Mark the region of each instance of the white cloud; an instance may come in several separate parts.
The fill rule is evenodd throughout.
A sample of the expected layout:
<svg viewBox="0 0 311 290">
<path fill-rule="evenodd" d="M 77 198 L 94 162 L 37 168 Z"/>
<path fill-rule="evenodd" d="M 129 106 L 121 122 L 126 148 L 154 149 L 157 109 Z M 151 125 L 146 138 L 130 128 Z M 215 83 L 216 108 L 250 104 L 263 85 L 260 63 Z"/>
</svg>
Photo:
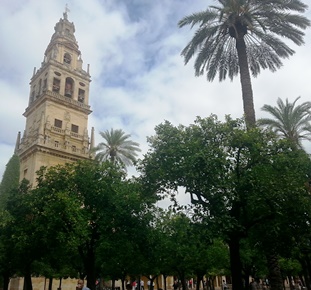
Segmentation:
<svg viewBox="0 0 311 290">
<path fill-rule="evenodd" d="M 90 94 L 90 104 L 93 111 L 89 118 L 89 127 L 95 126 L 97 144 L 102 140 L 97 132 L 112 128 L 120 128 L 132 135 L 132 140 L 140 142 L 143 154 L 147 151 L 146 137 L 154 134 L 154 127 L 165 120 L 169 120 L 174 124 L 191 124 L 197 116 L 208 116 L 215 112 L 222 120 L 226 113 L 238 118 L 243 115 L 240 83 L 238 77 L 232 82 L 227 80 L 219 84 L 217 80 L 212 83 L 206 81 L 205 76 L 195 78 L 192 61 L 186 67 L 180 54 L 181 50 L 189 41 L 195 30 L 190 30 L 188 26 L 180 30 L 176 24 L 182 17 L 196 11 L 204 10 L 211 1 L 201 0 L 194 1 L 190 0 L 151 1 L 135 0 L 131 1 L 115 0 L 62 0 L 58 1 L 18 0 L 14 1 L 4 0 L 0 12 L 0 59 L 1 63 L 0 72 L 1 99 L 0 118 L 0 176 L 2 176 L 4 169 L 14 150 L 17 132 L 25 129 L 25 119 L 22 115 L 28 103 L 29 91 L 29 83 L 34 67 L 39 68 L 46 48 L 54 31 L 54 26 L 62 16 L 67 2 L 70 10 L 68 17 L 75 25 L 76 31 L 75 35 L 82 53 L 85 69 L 89 63 L 92 80 Z M 253 82 L 254 99 L 257 118 L 262 116 L 260 109 L 266 103 L 275 104 L 278 97 L 294 100 L 297 96 L 301 96 L 301 101 L 310 101 L 311 93 L 310 79 L 311 73 L 311 34 L 309 29 L 305 38 L 306 44 L 301 47 L 291 46 L 296 50 L 296 54 L 288 60 L 284 60 L 284 66 L 276 72 L 263 71 Z"/>
</svg>

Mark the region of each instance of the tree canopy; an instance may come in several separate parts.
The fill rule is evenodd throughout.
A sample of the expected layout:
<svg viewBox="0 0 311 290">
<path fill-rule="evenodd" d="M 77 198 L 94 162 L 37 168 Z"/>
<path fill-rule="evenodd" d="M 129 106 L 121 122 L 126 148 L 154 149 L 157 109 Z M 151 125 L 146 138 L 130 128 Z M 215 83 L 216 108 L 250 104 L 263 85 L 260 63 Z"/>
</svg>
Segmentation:
<svg viewBox="0 0 311 290">
<path fill-rule="evenodd" d="M 5 208 L 8 199 L 11 191 L 14 189 L 18 188 L 19 183 L 20 167 L 19 158 L 15 153 L 10 159 L 6 166 L 5 172 L 4 172 L 1 183 L 0 184 L 0 208 Z"/>
<path fill-rule="evenodd" d="M 267 223 L 276 228 L 277 224 L 273 222 L 277 216 L 285 214 L 285 204 L 292 203 L 293 193 L 296 197 L 300 196 L 309 199 L 305 184 L 308 179 L 310 161 L 307 155 L 301 151 L 293 151 L 286 140 L 278 140 L 272 132 L 258 129 L 245 130 L 245 124 L 240 120 L 233 120 L 227 116 L 226 122 L 221 122 L 213 115 L 207 119 L 197 118 L 194 124 L 187 126 L 174 126 L 168 122 L 156 126 L 156 135 L 148 138 L 151 148 L 142 163 L 141 170 L 146 189 L 158 193 L 164 193 L 177 192 L 180 185 L 184 187 L 186 192 L 190 194 L 192 203 L 202 205 L 201 209 L 197 213 L 202 219 L 209 220 L 209 226 L 216 225 L 230 248 L 231 270 L 234 289 L 242 289 L 242 283 L 240 253 L 240 243 L 249 233 L 254 226 Z"/>
</svg>

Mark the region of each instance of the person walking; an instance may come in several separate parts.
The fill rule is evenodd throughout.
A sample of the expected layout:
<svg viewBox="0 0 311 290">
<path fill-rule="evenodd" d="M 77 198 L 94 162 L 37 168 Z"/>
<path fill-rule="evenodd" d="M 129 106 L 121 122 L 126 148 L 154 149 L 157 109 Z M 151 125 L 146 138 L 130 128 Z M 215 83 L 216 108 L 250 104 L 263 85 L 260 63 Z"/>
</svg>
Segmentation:
<svg viewBox="0 0 311 290">
<path fill-rule="evenodd" d="M 227 290 L 228 288 L 228 287 L 225 280 L 223 280 L 222 285 L 222 290 Z"/>
<path fill-rule="evenodd" d="M 250 284 L 250 290 L 258 290 L 259 289 L 259 285 L 258 284 L 254 278 L 252 278 L 252 280 Z"/>
<path fill-rule="evenodd" d="M 140 280 L 140 284 L 141 290 L 144 290 L 144 281 L 142 280 Z"/>
<path fill-rule="evenodd" d="M 86 286 L 84 285 L 84 281 L 83 279 L 79 279 L 76 287 L 76 290 L 91 290 Z"/>
</svg>

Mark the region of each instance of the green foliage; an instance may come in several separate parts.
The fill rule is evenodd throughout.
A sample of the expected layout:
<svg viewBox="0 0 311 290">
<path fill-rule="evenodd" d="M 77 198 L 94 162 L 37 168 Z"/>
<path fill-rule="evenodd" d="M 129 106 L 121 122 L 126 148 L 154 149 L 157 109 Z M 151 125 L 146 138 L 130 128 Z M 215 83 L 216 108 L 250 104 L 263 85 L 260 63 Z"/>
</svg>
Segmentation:
<svg viewBox="0 0 311 290">
<path fill-rule="evenodd" d="M 149 255 L 149 243 L 148 238 L 153 230 L 151 223 L 153 216 L 152 212 L 153 207 L 148 204 L 141 193 L 139 185 L 134 180 L 129 180 L 121 184 L 113 196 L 111 196 L 111 205 L 106 206 L 105 211 L 110 208 L 109 215 L 107 217 L 108 227 L 104 234 L 100 237 L 97 250 L 98 262 L 100 273 L 105 275 L 113 279 L 124 279 L 129 275 L 136 277 L 143 274 Z"/>
<path fill-rule="evenodd" d="M 10 239 L 10 229 L 7 225 L 10 223 L 11 217 L 7 210 L 7 204 L 11 197 L 17 189 L 19 184 L 19 171 L 20 165 L 18 156 L 14 154 L 10 159 L 6 167 L 2 180 L 0 184 L 0 274 L 1 276 L 0 281 L 3 281 L 3 288 L 6 289 L 7 288 L 10 276 L 14 273 L 13 267 L 14 261 L 14 253 L 11 252 L 12 248 L 12 242 Z"/>
<path fill-rule="evenodd" d="M 152 259 L 158 267 L 158 272 L 154 272 L 157 274 L 161 273 L 167 276 L 176 276 L 181 280 L 184 288 L 185 279 L 195 277 L 202 279 L 205 274 L 211 276 L 227 274 L 229 264 L 228 247 L 219 240 L 214 240 L 214 234 L 209 227 L 202 223 L 194 220 L 191 216 L 190 212 L 186 213 L 181 211 L 176 212 L 170 210 L 159 213 L 156 221 L 155 231 L 159 232 L 156 243 L 149 248 L 152 255 Z"/>
<path fill-rule="evenodd" d="M 237 269 L 239 264 L 239 244 L 255 227 L 261 235 L 256 236 L 258 242 L 272 245 L 277 242 L 286 221 L 294 226 L 294 221 L 290 222 L 286 216 L 289 210 L 294 210 L 294 200 L 299 200 L 299 204 L 309 199 L 305 185 L 310 171 L 310 160 L 304 152 L 292 150 L 290 143 L 285 140 L 278 140 L 273 133 L 255 128 L 246 131 L 245 124 L 240 120 L 233 120 L 227 116 L 226 122 L 221 122 L 213 115 L 207 119 L 197 118 L 195 123 L 187 127 L 180 125 L 176 127 L 168 122 L 156 126 L 156 135 L 148 139 L 152 148 L 145 157 L 140 167 L 146 190 L 163 194 L 171 193 L 176 194 L 180 185 L 191 195 L 191 203 L 201 205 L 195 213 L 205 222 L 214 229 L 218 228 L 220 236 L 229 243 L 231 254 L 231 270 Z M 301 216 L 306 211 L 300 211 Z"/>
<path fill-rule="evenodd" d="M 33 227 L 31 211 L 31 205 L 28 201 L 28 195 L 26 194 L 29 190 L 28 184 L 27 180 L 23 180 L 18 188 L 12 190 L 7 202 L 6 210 L 1 213 L 5 215 L 6 219 L 1 228 L 1 239 L 3 259 L 1 262 L 2 271 L 11 275 L 18 273 L 24 275 L 27 271 L 29 273 L 30 265 L 42 248 L 40 248 L 36 239 L 33 233 Z"/>
<path fill-rule="evenodd" d="M 243 232 L 253 225 L 255 221 L 268 215 L 273 210 L 275 214 L 280 201 L 278 197 L 293 191 L 304 192 L 309 163 L 308 157 L 302 152 L 294 152 L 286 141 L 279 141 L 272 133 L 255 129 L 246 132 L 243 122 L 229 119 L 223 123 L 217 120 L 216 115 L 205 119 L 198 118 L 193 125 L 187 127 L 181 126 L 175 127 L 167 122 L 156 127 L 156 136 L 149 138 L 152 149 L 147 155 L 140 168 L 148 190 L 164 193 L 172 191 L 176 192 L 179 186 L 184 187 L 191 196 L 192 203 L 203 205 L 210 217 L 218 217 L 225 231 L 233 229 Z"/>
<path fill-rule="evenodd" d="M 283 276 L 287 276 L 289 277 L 294 276 L 298 276 L 301 272 L 301 265 L 297 260 L 293 259 L 289 259 L 281 258 L 280 260 L 280 264 L 282 271 L 285 275 Z"/>
<path fill-rule="evenodd" d="M 61 245 L 65 245 L 65 250 L 72 249 L 75 262 L 76 271 L 82 276 L 87 275 L 90 284 L 95 285 L 95 253 L 100 238 L 112 229 L 112 214 L 115 209 L 114 199 L 118 194 L 122 181 L 125 177 L 123 170 L 120 170 L 111 163 L 104 163 L 98 164 L 91 161 L 88 162 L 80 162 L 53 167 L 47 170 L 42 168 L 38 175 L 38 185 L 34 192 L 37 196 L 36 201 L 40 201 L 37 204 L 42 220 L 38 223 L 49 229 L 45 240 L 48 241 L 54 236 L 53 240 L 59 241 L 55 246 L 58 250 L 63 249 Z M 79 253 L 79 257 L 75 256 Z"/>
<path fill-rule="evenodd" d="M 221 276 L 230 274 L 230 266 L 228 246 L 221 240 L 217 239 L 218 240 L 214 240 L 212 244 L 206 249 L 206 260 L 208 264 L 206 268 L 208 276 Z"/>
<path fill-rule="evenodd" d="M 19 170 L 20 170 L 19 158 L 15 153 L 10 159 L 6 166 L 5 172 L 4 172 L 1 183 L 0 184 L 0 209 L 4 209 L 6 207 L 6 203 L 9 197 L 10 193 L 11 190 L 17 188 L 19 183 L 19 174 L 20 174 Z"/>
<path fill-rule="evenodd" d="M 18 258 L 16 269 L 22 273 L 27 270 L 19 268 L 22 264 L 32 273 L 44 275 L 49 277 L 74 276 L 88 277 L 88 285 L 91 289 L 95 284 L 95 280 L 98 276 L 103 275 L 113 278 L 123 278 L 129 274 L 139 275 L 143 271 L 144 261 L 147 257 L 143 253 L 151 227 L 152 211 L 152 205 L 149 198 L 142 194 L 140 186 L 135 179 L 127 179 L 126 174 L 123 167 L 108 161 L 100 163 L 89 160 L 47 168 L 42 167 L 37 173 L 37 187 L 29 191 L 26 184 L 14 195 L 8 205 L 8 211 L 12 218 L 7 228 L 11 233 L 11 243 L 14 247 L 14 252 L 23 257 L 23 263 Z"/>
</svg>

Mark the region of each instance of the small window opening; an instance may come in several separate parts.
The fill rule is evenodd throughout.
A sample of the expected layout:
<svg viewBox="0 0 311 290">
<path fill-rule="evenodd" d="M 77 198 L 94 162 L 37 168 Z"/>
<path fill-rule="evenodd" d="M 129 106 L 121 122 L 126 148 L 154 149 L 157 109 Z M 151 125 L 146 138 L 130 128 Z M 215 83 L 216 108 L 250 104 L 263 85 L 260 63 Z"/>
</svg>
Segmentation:
<svg viewBox="0 0 311 290">
<path fill-rule="evenodd" d="M 75 133 L 78 133 L 79 127 L 76 125 L 72 124 L 71 127 L 71 131 Z"/>
<path fill-rule="evenodd" d="M 58 128 L 62 128 L 62 120 L 56 119 L 54 121 L 54 126 Z"/>
</svg>

